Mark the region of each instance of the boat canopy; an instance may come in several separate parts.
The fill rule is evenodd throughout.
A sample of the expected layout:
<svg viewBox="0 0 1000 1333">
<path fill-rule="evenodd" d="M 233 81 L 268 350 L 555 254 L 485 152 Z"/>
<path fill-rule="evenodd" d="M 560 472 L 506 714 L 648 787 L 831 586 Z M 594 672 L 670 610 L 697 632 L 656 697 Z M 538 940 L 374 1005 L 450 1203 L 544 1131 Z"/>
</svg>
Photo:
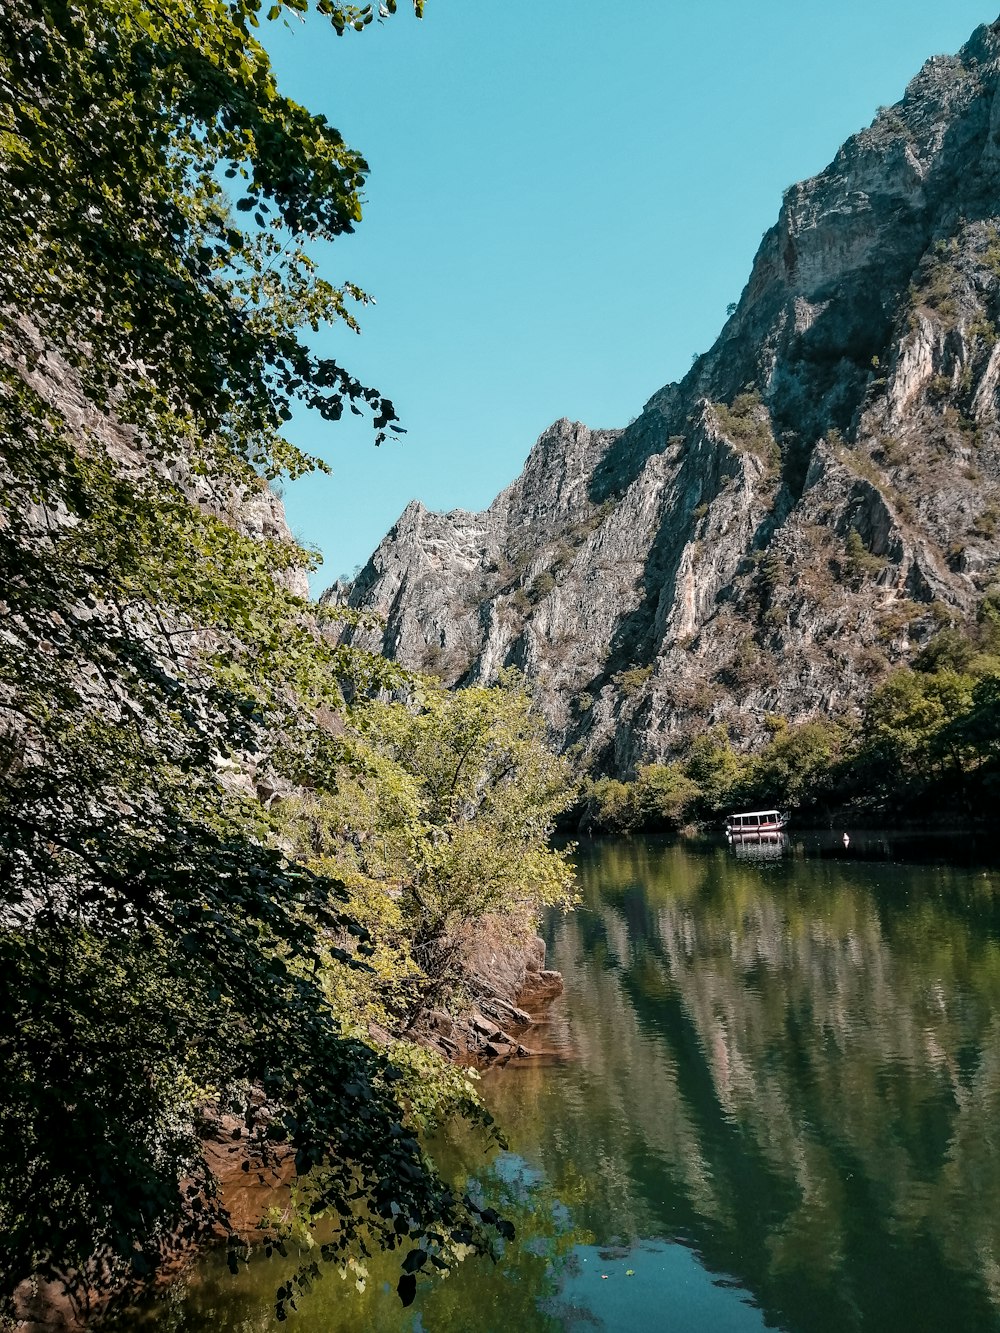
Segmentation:
<svg viewBox="0 0 1000 1333">
<path fill-rule="evenodd" d="M 750 822 L 754 823 L 767 822 L 776 822 L 781 819 L 780 811 L 772 810 L 736 813 L 729 816 L 730 822 Z"/>
</svg>

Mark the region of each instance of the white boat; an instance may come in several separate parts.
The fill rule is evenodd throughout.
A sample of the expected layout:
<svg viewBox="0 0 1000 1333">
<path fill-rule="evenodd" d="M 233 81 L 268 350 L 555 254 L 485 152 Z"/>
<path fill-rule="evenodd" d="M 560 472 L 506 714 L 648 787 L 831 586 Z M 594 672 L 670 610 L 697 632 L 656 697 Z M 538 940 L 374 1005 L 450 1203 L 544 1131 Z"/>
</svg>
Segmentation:
<svg viewBox="0 0 1000 1333">
<path fill-rule="evenodd" d="M 727 816 L 726 831 L 728 837 L 733 838 L 759 837 L 763 835 L 771 835 L 782 832 L 788 823 L 788 816 L 780 811 L 772 809 L 758 811 L 734 813 Z"/>
</svg>

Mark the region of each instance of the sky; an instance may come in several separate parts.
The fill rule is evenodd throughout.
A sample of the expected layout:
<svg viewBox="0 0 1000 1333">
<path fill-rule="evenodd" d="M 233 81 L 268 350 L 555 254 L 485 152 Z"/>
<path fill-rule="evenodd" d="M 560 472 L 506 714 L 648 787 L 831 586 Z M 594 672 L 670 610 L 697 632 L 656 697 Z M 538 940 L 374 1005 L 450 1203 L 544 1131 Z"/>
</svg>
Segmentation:
<svg viewBox="0 0 1000 1333">
<path fill-rule="evenodd" d="M 395 18 L 339 39 L 319 16 L 267 25 L 266 40 L 282 90 L 330 120 L 371 165 L 360 227 L 322 252 L 324 277 L 358 282 L 378 303 L 361 311 L 361 337 L 341 327 L 321 336 L 319 347 L 392 399 L 408 434 L 377 449 L 358 419 L 332 425 L 302 412 L 288 427 L 291 438 L 332 465 L 333 476 L 313 474 L 285 486 L 285 503 L 294 535 L 325 558 L 312 580 L 314 593 L 362 565 L 413 497 L 438 510 L 483 508 L 518 474 L 537 435 L 560 416 L 598 427 L 625 426 L 659 387 L 680 377 L 721 331 L 728 303 L 739 299 L 762 235 L 774 223 L 786 187 L 823 169 L 844 139 L 893 102 L 929 55 L 957 51 L 978 24 L 998 18 L 994 0 L 788 0 L 650 0 L 613 4 L 603 0 L 428 0 L 421 22 L 402 0 Z"/>
</svg>

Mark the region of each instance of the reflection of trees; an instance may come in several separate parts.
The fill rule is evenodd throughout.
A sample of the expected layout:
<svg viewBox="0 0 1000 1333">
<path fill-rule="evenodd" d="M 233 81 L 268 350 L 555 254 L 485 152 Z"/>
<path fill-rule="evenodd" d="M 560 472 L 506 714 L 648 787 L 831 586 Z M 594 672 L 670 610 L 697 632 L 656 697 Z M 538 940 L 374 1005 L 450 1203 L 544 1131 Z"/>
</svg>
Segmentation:
<svg viewBox="0 0 1000 1333">
<path fill-rule="evenodd" d="M 623 842 L 580 864 L 587 908 L 555 928 L 554 959 L 564 971 L 578 1063 L 496 1081 L 493 1101 L 516 1135 L 543 1136 L 545 1161 L 570 1163 L 589 1188 L 582 1208 L 596 1230 L 638 1234 L 687 1231 L 711 1265 L 736 1271 L 783 1322 L 796 1329 L 986 1327 L 1000 1324 L 1000 1123 L 1000 957 L 993 892 L 964 872 L 797 861 L 765 867 Z"/>
<path fill-rule="evenodd" d="M 221 1333 L 269 1333 L 281 1326 L 299 1333 L 406 1333 L 420 1328 L 439 1333 L 511 1333 L 561 1333 L 563 1323 L 540 1307 L 557 1295 L 559 1278 L 565 1265 L 572 1262 L 572 1247 L 591 1238 L 574 1229 L 566 1209 L 542 1178 L 511 1157 L 501 1157 L 484 1166 L 482 1137 L 469 1133 L 448 1144 L 438 1144 L 448 1160 L 441 1164 L 484 1200 L 486 1196 L 514 1223 L 522 1242 L 504 1246 L 496 1264 L 477 1256 L 455 1264 L 447 1280 L 419 1281 L 416 1303 L 409 1311 L 402 1308 L 395 1292 L 401 1255 L 373 1252 L 366 1264 L 366 1281 L 358 1285 L 356 1271 L 348 1270 L 342 1282 L 334 1265 L 322 1265 L 318 1279 L 287 1324 L 279 1325 L 274 1314 L 274 1292 L 310 1254 L 299 1252 L 266 1260 L 259 1252 L 237 1278 L 230 1276 L 223 1253 L 211 1252 L 162 1299 L 129 1312 L 113 1333 Z M 477 1178 L 466 1178 L 458 1160 L 467 1157 L 476 1164 Z"/>
<path fill-rule="evenodd" d="M 565 1062 L 497 1071 L 486 1079 L 487 1097 L 516 1149 L 545 1173 L 534 1196 L 507 1200 L 522 1241 L 543 1236 L 542 1249 L 513 1247 L 499 1268 L 469 1263 L 418 1302 L 433 1333 L 519 1328 L 539 1333 L 561 1325 L 536 1307 L 557 1279 L 547 1259 L 578 1241 L 686 1235 L 711 1269 L 740 1277 L 779 1326 L 800 1333 L 1000 1329 L 1000 896 L 965 872 L 796 860 L 760 867 L 717 855 L 622 841 L 580 858 L 584 907 L 552 925 L 552 961 L 564 971 L 567 992 L 538 1041 L 565 1051 Z M 192 1293 L 173 1321 L 162 1308 L 156 1329 L 195 1333 L 223 1327 L 253 1333 L 271 1328 L 275 1270 L 255 1265 L 235 1284 L 214 1259 L 198 1269 Z M 377 1333 L 413 1326 L 382 1283 L 395 1280 L 399 1256 L 373 1259 L 365 1293 L 329 1275 L 296 1317 L 304 1333 L 362 1328 Z M 464 1177 L 486 1171 L 481 1142 L 451 1141 L 440 1164 Z M 546 1188 L 568 1207 L 574 1230 L 566 1230 Z M 663 1326 L 669 1326 L 670 1292 L 665 1290 Z"/>
</svg>

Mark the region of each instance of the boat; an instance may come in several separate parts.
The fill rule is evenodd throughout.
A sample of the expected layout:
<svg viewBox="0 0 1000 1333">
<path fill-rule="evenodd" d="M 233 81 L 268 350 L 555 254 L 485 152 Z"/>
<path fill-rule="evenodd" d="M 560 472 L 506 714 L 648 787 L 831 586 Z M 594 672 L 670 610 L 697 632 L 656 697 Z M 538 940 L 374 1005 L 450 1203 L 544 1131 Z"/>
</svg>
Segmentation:
<svg viewBox="0 0 1000 1333">
<path fill-rule="evenodd" d="M 776 809 L 735 813 L 727 817 L 726 828 L 727 838 L 743 838 L 779 834 L 784 830 L 788 822 L 788 816 Z"/>
</svg>

